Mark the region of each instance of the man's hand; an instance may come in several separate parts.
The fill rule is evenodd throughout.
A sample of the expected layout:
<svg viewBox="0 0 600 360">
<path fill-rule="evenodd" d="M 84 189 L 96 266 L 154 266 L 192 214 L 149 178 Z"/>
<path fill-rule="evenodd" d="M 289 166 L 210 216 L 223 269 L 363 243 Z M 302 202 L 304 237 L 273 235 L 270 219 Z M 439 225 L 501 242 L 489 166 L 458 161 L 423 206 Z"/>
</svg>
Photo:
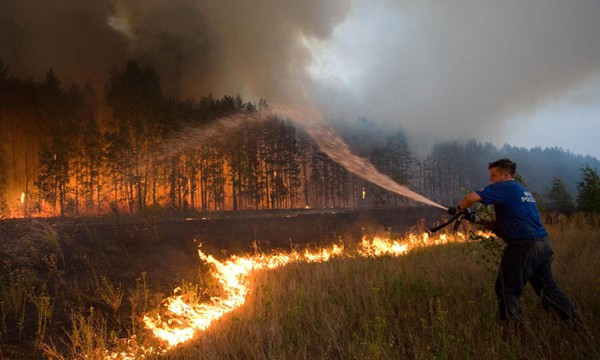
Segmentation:
<svg viewBox="0 0 600 360">
<path fill-rule="evenodd" d="M 448 213 L 451 215 L 456 215 L 461 212 L 464 212 L 458 207 L 449 207 L 448 209 Z"/>
<path fill-rule="evenodd" d="M 478 223 L 480 219 L 476 212 L 475 212 L 468 210 L 467 210 L 463 216 L 464 219 L 475 223 Z"/>
<path fill-rule="evenodd" d="M 463 214 L 463 218 L 466 220 L 473 222 L 478 222 L 480 219 L 476 212 L 474 212 L 469 209 L 463 210 L 459 207 L 449 207 L 447 212 L 451 215 Z"/>
</svg>

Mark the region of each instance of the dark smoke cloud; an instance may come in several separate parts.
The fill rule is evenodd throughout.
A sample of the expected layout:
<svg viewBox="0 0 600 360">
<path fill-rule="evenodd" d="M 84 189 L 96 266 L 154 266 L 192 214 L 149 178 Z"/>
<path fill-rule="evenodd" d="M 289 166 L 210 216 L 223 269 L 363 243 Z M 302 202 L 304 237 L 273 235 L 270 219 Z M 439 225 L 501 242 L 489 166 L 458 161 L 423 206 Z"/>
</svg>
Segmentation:
<svg viewBox="0 0 600 360">
<path fill-rule="evenodd" d="M 330 114 L 350 120 L 363 115 L 403 127 L 416 137 L 493 139 L 501 124 L 506 127 L 509 119 L 569 94 L 589 80 L 600 76 L 600 0 L 513 0 L 491 1 L 467 0 L 252 0 L 58 0 L 0 0 L 0 56 L 16 76 L 40 78 L 51 67 L 65 83 L 91 81 L 102 87 L 114 67 L 122 68 L 127 60 L 133 59 L 156 68 L 168 93 L 196 98 L 211 93 L 216 96 L 241 94 L 246 100 L 257 101 L 261 96 L 272 102 L 305 102 L 312 99 Z M 324 54 L 315 49 L 319 47 L 337 50 L 336 57 L 329 59 L 329 68 L 341 72 L 354 71 L 348 78 L 310 77 L 307 67 Z M 307 49 L 306 43 L 313 44 L 312 52 Z"/>
<path fill-rule="evenodd" d="M 21 76 L 38 78 L 51 68 L 67 83 L 89 81 L 102 84 L 115 66 L 121 69 L 127 60 L 132 59 L 156 68 L 167 91 L 185 96 L 202 96 L 210 92 L 217 96 L 238 94 L 255 99 L 290 98 L 307 95 L 312 82 L 306 73 L 306 66 L 311 61 L 310 54 L 302 43 L 302 37 L 326 39 L 337 23 L 342 20 L 349 6 L 341 1 L 247 0 L 222 1 L 218 0 L 136 0 L 92 1 L 70 0 L 53 1 L 35 0 L 0 0 L 0 56 L 10 67 L 11 73 Z"/>
<path fill-rule="evenodd" d="M 40 78 L 52 67 L 60 77 L 72 82 L 95 82 L 105 78 L 111 67 L 127 57 L 127 42 L 106 26 L 106 18 L 113 12 L 110 3 L 99 1 L 80 1 L 76 0 L 56 1 L 30 0 L 32 1 L 2 0 L 0 4 L 0 58 L 10 66 L 10 72 L 16 76 Z"/>
</svg>

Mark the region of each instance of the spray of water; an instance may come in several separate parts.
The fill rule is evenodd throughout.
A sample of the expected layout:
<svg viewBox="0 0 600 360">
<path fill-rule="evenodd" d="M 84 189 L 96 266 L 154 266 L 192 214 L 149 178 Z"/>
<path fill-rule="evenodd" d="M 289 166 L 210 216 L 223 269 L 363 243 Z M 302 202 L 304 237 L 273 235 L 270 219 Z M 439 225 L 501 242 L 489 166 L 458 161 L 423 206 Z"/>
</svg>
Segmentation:
<svg viewBox="0 0 600 360">
<path fill-rule="evenodd" d="M 270 110 L 244 114 L 237 114 L 220 118 L 217 122 L 205 127 L 189 128 L 172 138 L 162 150 L 162 156 L 171 156 L 183 150 L 199 147 L 214 139 L 223 138 L 241 126 L 261 122 L 274 116 L 291 120 L 306 131 L 323 153 L 350 172 L 387 190 L 418 202 L 446 210 L 447 208 L 411 190 L 407 187 L 399 184 L 387 176 L 381 173 L 367 160 L 354 154 L 350 148 L 328 124 L 320 111 L 313 107 L 304 106 L 274 105 Z"/>
<path fill-rule="evenodd" d="M 367 160 L 354 154 L 348 145 L 339 136 L 332 128 L 328 126 L 322 114 L 316 109 L 312 107 L 294 107 L 283 105 L 274 106 L 274 112 L 280 116 L 290 119 L 302 127 L 307 132 L 323 153 L 327 154 L 330 158 L 350 172 L 382 188 L 397 194 L 425 204 L 446 210 L 447 208 L 411 190 L 407 187 L 399 184 L 387 176 L 381 173 Z"/>
<path fill-rule="evenodd" d="M 270 115 L 263 111 L 258 112 L 238 113 L 231 115 L 220 117 L 216 122 L 203 126 L 188 126 L 183 130 L 173 135 L 159 148 L 155 157 L 161 161 L 165 161 L 172 157 L 193 149 L 198 149 L 215 141 L 223 141 L 234 132 L 242 127 L 262 122 Z"/>
</svg>

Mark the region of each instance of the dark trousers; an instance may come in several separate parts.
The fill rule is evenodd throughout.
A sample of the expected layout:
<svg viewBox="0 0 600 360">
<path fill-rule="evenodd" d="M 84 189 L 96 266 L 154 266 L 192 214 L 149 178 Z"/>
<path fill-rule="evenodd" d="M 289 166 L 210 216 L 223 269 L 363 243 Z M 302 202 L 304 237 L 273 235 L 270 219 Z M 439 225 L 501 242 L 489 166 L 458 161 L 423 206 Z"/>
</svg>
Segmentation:
<svg viewBox="0 0 600 360">
<path fill-rule="evenodd" d="M 530 282 L 536 293 L 540 297 L 542 305 L 545 309 L 552 309 L 557 312 L 562 319 L 568 319 L 575 315 L 575 307 L 568 297 L 558 286 L 553 277 L 551 267 L 553 259 L 553 251 L 548 239 L 539 239 L 535 240 L 521 240 L 508 243 L 505 249 L 500 263 L 500 267 L 496 282 L 495 289 L 499 304 L 499 313 L 502 320 L 512 319 L 522 322 L 522 311 L 519 298 L 526 283 Z"/>
</svg>

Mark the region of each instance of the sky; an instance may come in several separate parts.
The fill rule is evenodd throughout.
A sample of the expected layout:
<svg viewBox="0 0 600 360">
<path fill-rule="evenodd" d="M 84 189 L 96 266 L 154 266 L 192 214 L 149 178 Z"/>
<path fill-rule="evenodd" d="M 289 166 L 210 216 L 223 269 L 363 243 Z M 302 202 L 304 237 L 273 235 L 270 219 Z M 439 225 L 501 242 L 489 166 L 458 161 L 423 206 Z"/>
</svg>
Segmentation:
<svg viewBox="0 0 600 360">
<path fill-rule="evenodd" d="M 385 1 L 359 3 L 326 42 L 312 44 L 316 59 L 311 68 L 312 75 L 319 80 L 325 100 L 355 114 L 365 113 L 384 122 L 404 126 L 426 150 L 432 142 L 445 140 L 474 138 L 501 146 L 505 144 L 527 147 L 561 147 L 574 153 L 600 157 L 600 149 L 597 138 L 600 133 L 600 20 L 600 1 L 504 1 L 488 2 L 448 1 L 399 2 Z"/>
<path fill-rule="evenodd" d="M 197 98 L 211 93 L 216 96 L 241 94 L 246 101 L 258 101 L 261 97 L 272 103 L 317 106 L 332 121 L 352 122 L 364 117 L 384 127 L 405 129 L 414 153 L 425 154 L 434 142 L 475 139 L 497 145 L 560 147 L 576 154 L 600 156 L 597 138 L 600 130 L 600 0 L 421 0 L 228 0 L 98 0 L 94 1 L 64 0 L 57 2 L 0 0 L 0 57 L 14 76 L 41 78 L 51 67 L 64 83 L 89 82 L 101 89 L 114 68 L 122 68 L 130 58 L 157 70 L 168 95 Z"/>
</svg>

